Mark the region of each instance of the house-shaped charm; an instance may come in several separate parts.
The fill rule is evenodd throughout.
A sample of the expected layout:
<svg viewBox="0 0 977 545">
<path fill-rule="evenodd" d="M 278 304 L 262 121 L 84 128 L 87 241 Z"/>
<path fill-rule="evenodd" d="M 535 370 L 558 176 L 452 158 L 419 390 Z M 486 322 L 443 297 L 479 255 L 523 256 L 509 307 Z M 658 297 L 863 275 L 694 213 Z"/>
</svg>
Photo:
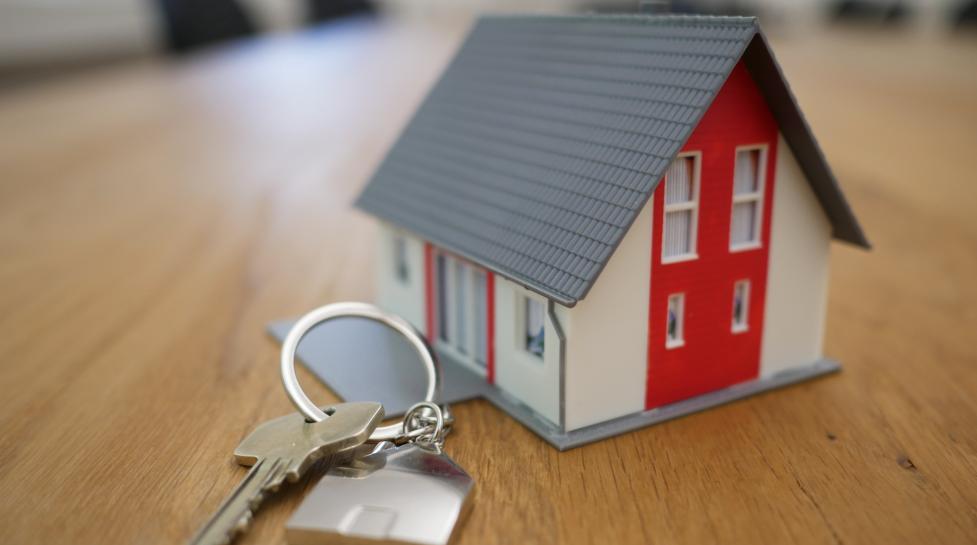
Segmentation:
<svg viewBox="0 0 977 545">
<path fill-rule="evenodd" d="M 471 508 L 470 496 L 474 480 L 441 451 L 439 447 L 411 443 L 397 447 L 383 443 L 372 453 L 331 468 L 307 496 L 285 526 L 289 545 L 324 545 L 334 543 L 364 543 L 448 545 Z"/>
<path fill-rule="evenodd" d="M 796 103 L 754 17 L 617 15 L 482 17 L 358 199 L 357 206 L 382 220 L 378 265 L 378 304 L 412 321 L 435 345 L 446 362 L 476 373 L 504 407 L 563 448 L 837 369 L 822 353 L 831 238 L 868 248 L 868 243 Z"/>
</svg>

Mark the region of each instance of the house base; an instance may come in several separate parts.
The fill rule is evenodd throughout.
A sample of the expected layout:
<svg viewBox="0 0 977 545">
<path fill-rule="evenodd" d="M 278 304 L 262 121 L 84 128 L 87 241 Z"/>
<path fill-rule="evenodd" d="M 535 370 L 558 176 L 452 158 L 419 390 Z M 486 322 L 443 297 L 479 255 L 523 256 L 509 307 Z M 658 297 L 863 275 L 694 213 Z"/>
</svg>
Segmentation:
<svg viewBox="0 0 977 545">
<path fill-rule="evenodd" d="M 424 377 L 414 365 L 417 360 L 409 345 L 395 333 L 383 326 L 364 320 L 353 318 L 331 323 L 328 328 L 315 328 L 306 335 L 297 351 L 297 356 L 306 367 L 345 401 L 381 401 L 388 417 L 401 415 L 424 394 Z M 770 376 L 743 383 L 657 408 L 628 415 L 568 432 L 553 424 L 499 388 L 485 382 L 484 378 L 444 353 L 440 353 L 444 374 L 442 402 L 450 404 L 479 397 L 486 399 L 561 451 L 570 449 L 644 427 L 701 411 L 763 392 L 839 371 L 841 367 L 836 361 L 824 359 Z M 268 324 L 268 332 L 281 343 L 295 320 L 282 320 Z"/>
<path fill-rule="evenodd" d="M 811 364 L 791 369 L 772 376 L 753 380 L 653 409 L 620 417 L 604 422 L 567 432 L 560 431 L 556 426 L 541 418 L 523 405 L 507 396 L 502 390 L 490 386 L 484 397 L 540 436 L 559 450 L 563 451 L 651 425 L 688 415 L 770 390 L 786 386 L 842 370 L 840 364 L 830 359 L 821 359 Z"/>
</svg>

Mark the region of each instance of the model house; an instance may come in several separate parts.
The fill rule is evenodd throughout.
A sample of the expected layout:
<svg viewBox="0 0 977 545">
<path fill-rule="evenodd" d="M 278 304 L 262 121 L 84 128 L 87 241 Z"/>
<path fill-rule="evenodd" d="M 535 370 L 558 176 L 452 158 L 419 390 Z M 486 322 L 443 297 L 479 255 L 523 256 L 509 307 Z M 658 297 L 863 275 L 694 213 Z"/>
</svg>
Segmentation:
<svg viewBox="0 0 977 545">
<path fill-rule="evenodd" d="M 377 265 L 379 304 L 411 321 L 428 336 L 448 364 L 461 366 L 562 435 L 588 430 L 605 435 L 652 421 L 644 417 L 681 406 L 684 412 L 837 369 L 822 353 L 831 238 L 867 248 L 868 244 L 804 118 L 754 18 L 646 15 L 549 17 L 487 17 L 479 21 L 360 196 L 356 205 L 383 221 Z M 618 428 L 599 428 L 609 422 L 633 422 Z"/>
</svg>

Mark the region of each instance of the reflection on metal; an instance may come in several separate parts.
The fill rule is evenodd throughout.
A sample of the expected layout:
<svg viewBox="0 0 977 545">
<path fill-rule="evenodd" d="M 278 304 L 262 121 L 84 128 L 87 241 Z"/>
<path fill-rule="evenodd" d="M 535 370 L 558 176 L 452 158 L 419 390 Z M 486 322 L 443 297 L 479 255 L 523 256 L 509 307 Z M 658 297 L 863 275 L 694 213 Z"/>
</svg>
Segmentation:
<svg viewBox="0 0 977 545">
<path fill-rule="evenodd" d="M 322 545 L 335 543 L 364 542 L 407 544 L 447 544 L 468 511 L 473 479 L 436 447 L 427 447 L 413 443 L 395 447 L 388 443 L 381 443 L 369 454 L 332 468 L 312 490 L 286 525 L 287 542 L 292 545 Z"/>
</svg>

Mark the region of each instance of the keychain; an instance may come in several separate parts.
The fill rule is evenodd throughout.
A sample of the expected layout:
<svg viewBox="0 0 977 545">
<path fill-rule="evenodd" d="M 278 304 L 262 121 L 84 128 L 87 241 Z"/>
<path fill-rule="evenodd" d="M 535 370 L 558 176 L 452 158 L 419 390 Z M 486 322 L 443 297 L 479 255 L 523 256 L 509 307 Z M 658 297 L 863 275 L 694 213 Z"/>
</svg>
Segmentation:
<svg viewBox="0 0 977 545">
<path fill-rule="evenodd" d="M 294 367 L 294 355 L 301 337 L 314 326 L 332 317 L 356 315 L 380 321 L 396 330 L 408 340 L 424 361 L 430 379 L 425 399 L 408 410 L 402 422 L 378 428 L 370 435 L 369 441 L 347 456 L 348 461 L 332 467 L 305 499 L 286 525 L 287 541 L 292 545 L 327 545 L 331 543 L 375 540 L 386 543 L 447 544 L 467 514 L 473 479 L 442 451 L 444 440 L 454 422 L 447 407 L 438 406 L 432 400 L 441 394 L 441 367 L 432 348 L 413 327 L 398 318 L 388 316 L 368 305 L 347 303 L 343 313 L 322 311 L 335 305 L 311 312 L 297 322 L 283 342 L 281 366 L 283 384 L 294 405 L 311 421 L 326 416 L 307 397 L 298 383 Z"/>
<path fill-rule="evenodd" d="M 247 475 L 190 541 L 194 545 L 227 544 L 247 528 L 256 510 L 266 496 L 279 490 L 285 481 L 294 482 L 300 479 L 315 462 L 325 459 L 341 460 L 350 467 L 372 467 L 371 473 L 387 475 L 395 467 L 443 468 L 432 474 L 427 487 L 438 487 L 442 473 L 456 475 L 461 508 L 472 484 L 471 478 L 439 451 L 452 421 L 450 414 L 433 402 L 440 394 L 442 376 L 441 369 L 433 350 L 410 324 L 395 316 L 388 315 L 371 305 L 360 303 L 334 303 L 314 310 L 302 317 L 291 330 L 282 348 L 281 365 L 282 380 L 287 394 L 300 413 L 277 418 L 260 425 L 242 441 L 234 453 L 237 463 L 252 467 Z M 380 322 L 405 336 L 422 360 L 428 380 L 424 401 L 412 408 L 401 423 L 378 426 L 384 415 L 382 406 L 374 401 L 336 404 L 322 409 L 311 402 L 299 386 L 294 367 L 295 351 L 302 337 L 317 324 L 340 317 L 358 317 Z M 441 535 L 436 529 L 428 532 L 412 532 L 415 543 L 444 543 L 425 539 L 429 535 Z M 371 525 L 373 512 L 354 519 L 355 530 Z M 426 489 L 423 479 L 413 479 L 421 490 Z M 458 517 L 453 517 L 448 528 L 448 536 Z M 358 532 L 380 536 L 383 532 Z"/>
</svg>

